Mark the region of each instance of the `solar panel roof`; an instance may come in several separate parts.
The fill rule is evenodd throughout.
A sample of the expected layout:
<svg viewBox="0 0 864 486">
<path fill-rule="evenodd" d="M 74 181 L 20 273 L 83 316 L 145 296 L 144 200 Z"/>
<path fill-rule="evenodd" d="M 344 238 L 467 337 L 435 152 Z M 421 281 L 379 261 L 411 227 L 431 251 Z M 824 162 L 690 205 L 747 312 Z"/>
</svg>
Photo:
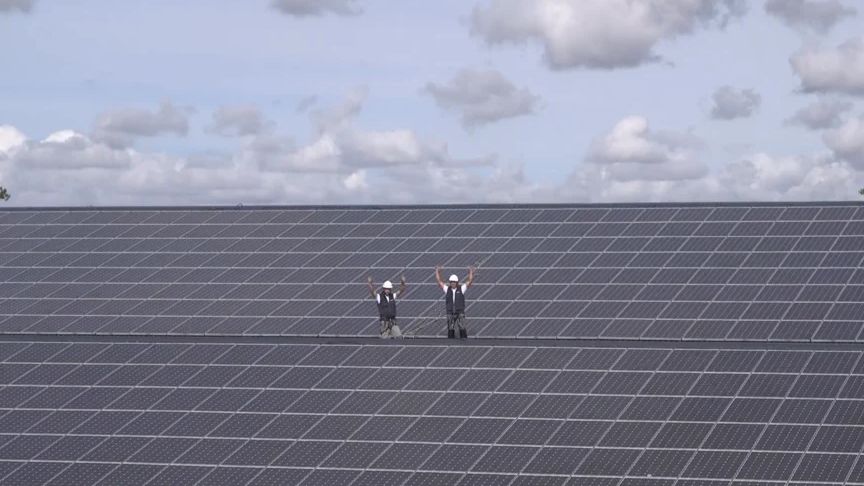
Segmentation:
<svg viewBox="0 0 864 486">
<path fill-rule="evenodd" d="M 864 359 L 861 348 L 864 293 L 864 206 L 857 203 L 566 205 L 504 206 L 16 209 L 0 211 L 0 481 L 4 484 L 217 484 L 496 485 L 563 484 L 704 486 L 724 484 L 864 484 Z M 476 283 L 466 293 L 469 340 L 445 340 L 442 294 L 431 273 L 436 264 L 464 278 L 466 266 L 477 265 Z M 399 303 L 399 323 L 410 339 L 380 341 L 375 307 L 364 284 L 368 275 L 378 281 L 407 278 L 408 290 Z"/>
<path fill-rule="evenodd" d="M 404 275 L 410 284 L 399 311 L 403 329 L 416 336 L 440 336 L 443 326 L 441 295 L 435 287 L 432 270 L 437 263 L 464 277 L 468 265 L 478 266 L 476 285 L 470 289 L 468 315 L 471 334 L 478 337 L 572 339 L 651 339 L 857 342 L 862 339 L 859 317 L 864 309 L 864 209 L 857 203 L 835 204 L 628 206 L 508 206 L 369 208 L 77 209 L 1 211 L 0 220 L 0 333 L 281 335 L 288 336 L 367 336 L 376 334 L 375 310 L 366 299 L 365 278 L 370 275 L 378 282 Z"/>
<path fill-rule="evenodd" d="M 862 413 L 864 409 L 864 362 L 860 348 L 818 349 L 712 346 L 683 349 L 671 345 L 594 347 L 590 346 L 451 345 L 325 344 L 77 343 L 17 341 L 0 343 L 3 387 L 0 391 L 0 472 L 8 483 L 87 484 L 304 484 L 334 481 L 359 484 L 599 484 L 605 481 L 649 479 L 660 484 L 711 484 L 710 480 L 774 483 L 860 484 L 864 479 Z"/>
</svg>

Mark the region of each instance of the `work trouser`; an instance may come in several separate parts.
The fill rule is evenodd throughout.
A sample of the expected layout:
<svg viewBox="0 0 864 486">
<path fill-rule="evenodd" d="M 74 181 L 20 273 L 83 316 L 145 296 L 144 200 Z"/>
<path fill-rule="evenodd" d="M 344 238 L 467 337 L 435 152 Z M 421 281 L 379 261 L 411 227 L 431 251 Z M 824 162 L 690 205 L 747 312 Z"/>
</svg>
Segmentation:
<svg viewBox="0 0 864 486">
<path fill-rule="evenodd" d="M 465 317 L 464 313 L 457 313 L 455 314 L 447 314 L 447 327 L 448 331 L 453 331 L 457 329 L 457 328 L 461 331 L 465 330 Z"/>
<path fill-rule="evenodd" d="M 396 323 L 396 318 L 381 318 L 380 323 L 380 338 L 401 337 L 401 331 L 399 327 Z"/>
</svg>

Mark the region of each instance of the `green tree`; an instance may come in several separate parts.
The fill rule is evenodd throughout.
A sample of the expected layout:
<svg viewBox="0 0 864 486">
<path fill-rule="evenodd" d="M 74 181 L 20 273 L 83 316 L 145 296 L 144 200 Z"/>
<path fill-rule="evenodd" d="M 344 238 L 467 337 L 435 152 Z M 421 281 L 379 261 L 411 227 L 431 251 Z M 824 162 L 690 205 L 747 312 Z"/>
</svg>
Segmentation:
<svg viewBox="0 0 864 486">
<path fill-rule="evenodd" d="M 0 186 L 0 199 L 7 201 L 9 200 L 11 196 L 5 187 Z"/>
</svg>

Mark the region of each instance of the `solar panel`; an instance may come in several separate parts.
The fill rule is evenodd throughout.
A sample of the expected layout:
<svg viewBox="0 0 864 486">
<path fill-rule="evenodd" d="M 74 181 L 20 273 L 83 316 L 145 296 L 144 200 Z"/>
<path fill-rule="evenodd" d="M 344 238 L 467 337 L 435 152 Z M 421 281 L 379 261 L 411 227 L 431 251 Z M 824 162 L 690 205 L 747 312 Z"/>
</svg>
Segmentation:
<svg viewBox="0 0 864 486">
<path fill-rule="evenodd" d="M 18 340 L 0 344 L 0 481 L 54 484 L 490 484 L 766 484 L 854 484 L 862 479 L 860 420 L 864 395 L 860 350 L 864 309 L 861 208 L 857 202 L 721 205 L 522 206 L 166 209 L 6 210 L 0 214 L 0 332 Z M 429 341 L 442 335 L 444 307 L 431 270 L 437 263 L 464 279 L 467 265 L 478 266 L 476 284 L 467 293 L 469 341 Z M 394 280 L 406 274 L 409 288 L 400 305 L 400 325 L 411 341 L 378 344 L 360 339 L 377 335 L 376 309 L 365 288 L 365 277 Z M 36 336 L 65 342 L 30 342 Z"/>
</svg>

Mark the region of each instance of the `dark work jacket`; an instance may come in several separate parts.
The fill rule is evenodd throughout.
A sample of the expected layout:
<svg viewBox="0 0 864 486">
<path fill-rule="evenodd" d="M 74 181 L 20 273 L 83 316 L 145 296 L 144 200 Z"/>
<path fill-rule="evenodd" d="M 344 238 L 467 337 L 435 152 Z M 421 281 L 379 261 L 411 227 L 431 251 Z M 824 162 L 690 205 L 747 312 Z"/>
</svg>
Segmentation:
<svg viewBox="0 0 864 486">
<path fill-rule="evenodd" d="M 379 316 L 381 320 L 394 319 L 396 318 L 396 301 L 393 293 L 391 292 L 389 296 L 385 296 L 383 289 L 379 294 L 380 298 L 378 305 Z"/>
<path fill-rule="evenodd" d="M 451 286 L 447 285 L 447 291 L 445 294 L 446 310 L 447 314 L 461 314 L 465 312 L 465 300 L 464 295 L 461 289 L 461 283 L 455 290 L 455 304 L 453 294 L 454 290 Z"/>
</svg>

